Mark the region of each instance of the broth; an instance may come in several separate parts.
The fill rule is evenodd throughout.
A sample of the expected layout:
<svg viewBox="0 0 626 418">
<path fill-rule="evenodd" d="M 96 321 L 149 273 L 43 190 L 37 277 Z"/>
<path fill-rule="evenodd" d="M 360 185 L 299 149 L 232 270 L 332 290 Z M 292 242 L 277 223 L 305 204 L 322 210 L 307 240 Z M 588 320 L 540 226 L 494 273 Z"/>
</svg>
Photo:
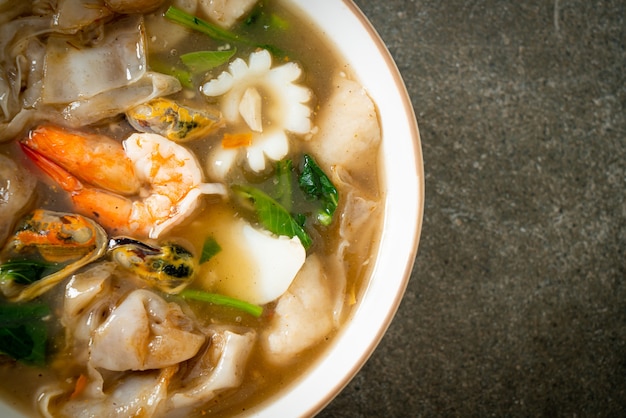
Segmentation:
<svg viewBox="0 0 626 418">
<path fill-rule="evenodd" d="M 221 294 L 262 306 L 263 312 L 258 318 L 238 309 L 179 297 L 178 292 L 139 278 L 138 270 L 125 270 L 118 266 L 102 281 L 104 289 L 72 316 L 68 316 L 70 287 L 87 281 L 89 272 L 114 263 L 110 247 L 103 255 L 83 266 L 46 291 L 17 305 L 40 302 L 51 308 L 44 320 L 48 331 L 46 363 L 42 366 L 14 360 L 0 353 L 0 388 L 7 403 L 32 416 L 45 409 L 54 416 L 65 416 L 77 411 L 106 411 L 107 402 L 114 405 L 114 388 L 136 379 L 168 380 L 153 416 L 230 416 L 239 414 L 279 394 L 315 364 L 348 319 L 369 274 L 382 226 L 383 193 L 379 188 L 378 142 L 354 158 L 359 163 L 330 161 L 318 153 L 333 143 L 319 144 L 318 135 L 324 125 L 325 107 L 336 98 L 338 87 L 337 77 L 351 79 L 349 68 L 335 52 L 332 43 L 286 1 L 260 1 L 229 30 L 238 37 L 232 41 L 216 40 L 167 20 L 163 14 L 173 2 L 169 0 L 143 17 L 148 70 L 173 76 L 188 68 L 181 64 L 181 56 L 198 51 L 237 50 L 233 56 L 215 67 L 184 76 L 182 89 L 165 95 L 177 104 L 198 110 L 224 112 L 225 95 L 209 96 L 207 83 L 232 70 L 231 63 L 238 58 L 252 67 L 252 55 L 259 52 L 259 45 L 271 45 L 272 68 L 295 63 L 302 72 L 293 82 L 311 92 L 309 100 L 311 127 L 305 133 L 286 131 L 288 153 L 275 160 L 265 155 L 265 168 L 254 169 L 237 146 L 232 168 L 221 174 L 215 174 L 228 158 L 225 135 L 246 139 L 255 134 L 248 119 L 226 122 L 199 138 L 179 145 L 195 155 L 204 180 L 225 185 L 226 197 L 212 192 L 198 197 L 199 204 L 184 219 L 155 236 L 127 234 L 127 229 L 108 226 L 104 221 L 109 208 L 82 210 L 70 193 L 29 157 L 24 142 L 38 125 L 55 125 L 68 132 L 103 135 L 120 143 L 138 130 L 124 111 L 92 121 L 91 116 L 75 116 L 72 112 L 77 106 L 37 101 L 7 118 L 1 128 L 9 138 L 0 137 L 0 154 L 15 162 L 24 176 L 36 179 L 36 186 L 28 202 L 8 216 L 0 217 L 0 222 L 14 230 L 35 208 L 62 213 L 79 213 L 104 224 L 107 240 L 122 234 L 157 248 L 173 242 L 192 252 L 194 259 L 194 277 L 185 289 Z M 268 353 L 268 342 L 282 309 L 277 307 L 291 290 L 294 299 L 301 298 L 290 279 L 288 292 L 259 300 L 261 291 L 236 291 L 252 284 L 235 285 L 261 268 L 241 249 L 242 231 L 267 230 L 258 207 L 249 207 L 250 202 L 259 203 L 258 190 L 285 204 L 312 242 L 306 249 L 306 267 L 319 260 L 318 281 L 325 287 L 320 291 L 327 296 L 325 316 L 331 325 L 295 354 Z M 95 340 L 108 320 L 116 318 L 131 294 L 145 296 L 141 303 L 147 306 L 156 299 L 181 307 L 165 316 L 176 315 L 176 332 L 188 332 L 190 338 L 206 338 L 197 354 L 174 365 L 136 369 L 107 369 L 108 358 L 91 368 L 91 362 L 96 356 Z M 189 387 L 201 379 L 192 375 L 209 376 L 219 368 L 215 356 L 222 356 L 227 333 L 252 336 L 248 355 L 241 354 L 243 367 L 235 368 L 244 377 L 237 383 L 197 400 L 175 408 L 174 393 L 190 397 Z M 311 156 L 337 190 L 339 203 L 330 223 L 322 225 L 316 215 L 322 198 L 312 199 L 297 184 L 306 168 L 305 156 Z M 84 49 L 103 40 L 101 31 L 125 18 L 110 12 L 77 32 L 59 34 L 48 31 L 27 37 L 45 47 L 50 37 L 60 36 L 70 43 L 92 37 Z M 271 98 L 277 94 L 265 85 L 256 89 L 264 110 L 261 123 L 268 132 L 289 111 L 274 111 Z M 21 13 L 0 13 L 4 21 L 14 22 L 32 15 L 41 20 L 56 10 L 39 10 L 42 2 L 24 2 Z M 0 256 L 2 264 L 14 260 L 16 251 L 10 235 Z M 207 260 L 200 260 L 208 241 L 217 243 L 220 249 Z M 0 297 L 2 306 L 12 305 L 15 295 L 12 289 Z M 101 326 L 91 330 L 87 338 L 80 337 L 82 328 L 95 321 Z M 23 81 L 20 95 L 36 90 L 31 80 Z M 279 163 L 289 161 L 286 177 L 279 177 Z M 0 190 L 9 189 L 9 180 L 0 178 Z M 287 201 L 279 192 L 286 187 L 292 197 Z M 92 312 L 96 319 L 81 319 L 86 311 Z M 297 328 L 315 328 L 312 323 L 300 323 Z M 208 346 L 214 357 L 200 354 Z M 0 43 L 15 45 L 12 39 L 0 39 Z M 262 233 L 275 239 L 282 233 Z M 118 416 L 132 415 L 132 409 L 127 409 Z M 304 245 L 302 236 L 296 235 L 298 245 Z M 237 40 L 254 39 L 253 45 Z M 14 124 L 24 114 L 26 122 Z M 207 361 L 204 371 L 196 365 Z M 89 123 L 74 124 L 82 117 Z M 0 64 L 8 68 L 6 56 Z M 171 187 L 173 176 L 163 187 Z M 346 90 L 351 94 L 356 83 Z M 196 15 L 208 19 L 199 10 Z"/>
</svg>

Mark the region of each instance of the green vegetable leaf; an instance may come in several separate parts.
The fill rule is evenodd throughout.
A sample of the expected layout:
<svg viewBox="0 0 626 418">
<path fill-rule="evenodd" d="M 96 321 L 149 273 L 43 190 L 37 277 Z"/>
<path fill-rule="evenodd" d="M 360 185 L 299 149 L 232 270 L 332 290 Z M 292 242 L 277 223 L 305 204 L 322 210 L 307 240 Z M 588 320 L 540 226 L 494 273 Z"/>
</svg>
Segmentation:
<svg viewBox="0 0 626 418">
<path fill-rule="evenodd" d="M 273 28 L 276 28 L 285 31 L 289 29 L 289 25 L 288 21 L 274 13 L 270 15 L 270 22 L 269 26 Z"/>
<path fill-rule="evenodd" d="M 184 298 L 211 303 L 217 305 L 231 307 L 245 312 L 255 317 L 260 317 L 263 312 L 263 307 L 223 295 L 205 292 L 199 290 L 185 289 L 178 294 Z"/>
<path fill-rule="evenodd" d="M 210 260 L 214 256 L 222 250 L 221 246 L 217 242 L 213 237 L 209 237 L 205 239 L 203 246 L 202 253 L 200 259 L 200 264 L 204 263 Z"/>
<path fill-rule="evenodd" d="M 231 42 L 235 42 L 252 43 L 249 40 L 210 23 L 173 6 L 170 6 L 166 12 L 165 17 L 178 24 L 197 31 L 217 40 Z"/>
<path fill-rule="evenodd" d="M 247 45 L 266 49 L 276 55 L 286 55 L 277 48 L 270 45 L 261 44 L 257 43 L 252 40 L 245 37 L 223 29 L 173 6 L 170 6 L 166 12 L 165 17 L 170 20 L 181 25 L 204 34 L 216 40 L 221 41 L 239 43 Z"/>
<path fill-rule="evenodd" d="M 58 264 L 32 260 L 12 260 L 0 265 L 0 281 L 12 281 L 19 284 L 26 285 L 31 284 L 60 269 Z"/>
<path fill-rule="evenodd" d="M 303 158 L 304 159 L 303 168 L 299 178 L 299 183 L 300 187 L 310 200 L 319 199 L 323 207 L 318 211 L 317 216 L 318 221 L 323 225 L 328 226 L 332 221 L 333 215 L 338 205 L 338 192 L 331 181 L 311 156 L 305 154 Z"/>
<path fill-rule="evenodd" d="M 47 328 L 43 318 L 51 313 L 47 305 L 39 304 L 7 304 L 5 305 L 0 305 L 0 352 L 5 354 L 15 359 L 26 363 L 38 365 L 44 365 L 46 358 L 46 348 L 48 335 Z"/>
<path fill-rule="evenodd" d="M 305 249 L 309 248 L 312 243 L 312 239 L 308 234 L 296 221 L 285 208 L 281 206 L 278 202 L 262 191 L 253 187 L 239 185 L 235 185 L 231 187 L 235 193 L 245 201 L 251 203 L 256 212 L 260 222 L 266 229 L 275 234 L 293 237 L 297 235 Z"/>
<path fill-rule="evenodd" d="M 292 205 L 292 189 L 291 178 L 293 165 L 290 159 L 278 161 L 276 164 L 276 190 L 275 195 L 276 199 L 286 211 L 291 211 Z"/>
<path fill-rule="evenodd" d="M 181 55 L 180 57 L 183 63 L 194 73 L 205 72 L 228 62 L 236 52 L 236 48 L 231 50 L 219 51 L 201 51 L 193 52 Z"/>
<path fill-rule="evenodd" d="M 185 69 L 172 66 L 161 61 L 156 58 L 152 57 L 149 62 L 149 66 L 150 66 L 152 70 L 163 74 L 169 75 L 178 79 L 183 87 L 192 88 L 193 86 L 192 76 L 190 72 Z"/>
<path fill-rule="evenodd" d="M 244 21 L 245 26 L 261 25 L 266 30 L 278 30 L 285 31 L 289 28 L 289 24 L 287 20 L 279 16 L 275 13 L 266 13 L 266 12 L 262 4 L 257 5 Z"/>
</svg>

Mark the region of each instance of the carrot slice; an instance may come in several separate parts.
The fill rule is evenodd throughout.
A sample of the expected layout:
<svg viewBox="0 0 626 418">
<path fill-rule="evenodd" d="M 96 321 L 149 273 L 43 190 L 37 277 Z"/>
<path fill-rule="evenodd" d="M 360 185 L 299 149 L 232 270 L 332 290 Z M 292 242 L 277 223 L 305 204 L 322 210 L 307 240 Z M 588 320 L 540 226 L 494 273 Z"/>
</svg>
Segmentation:
<svg viewBox="0 0 626 418">
<path fill-rule="evenodd" d="M 87 376 L 83 374 L 80 374 L 76 381 L 75 388 L 73 392 L 70 396 L 70 399 L 74 399 L 80 395 L 85 389 L 87 385 L 88 379 L 87 381 Z"/>
<path fill-rule="evenodd" d="M 252 133 L 239 133 L 235 134 L 225 133 L 222 140 L 222 147 L 226 149 L 232 149 L 244 146 L 248 146 L 251 145 L 253 136 L 252 137 Z"/>
</svg>

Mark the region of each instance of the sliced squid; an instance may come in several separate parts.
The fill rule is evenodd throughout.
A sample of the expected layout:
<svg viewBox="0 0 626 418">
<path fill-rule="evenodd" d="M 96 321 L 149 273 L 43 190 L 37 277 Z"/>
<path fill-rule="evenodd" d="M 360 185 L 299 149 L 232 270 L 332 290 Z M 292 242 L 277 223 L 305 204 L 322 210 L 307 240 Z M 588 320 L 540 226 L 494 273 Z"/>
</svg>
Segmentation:
<svg viewBox="0 0 626 418">
<path fill-rule="evenodd" d="M 219 98 L 220 108 L 226 121 L 236 126 L 238 131 L 250 137 L 250 141 L 240 142 L 236 147 L 225 140 L 209 158 L 208 167 L 211 174 L 218 178 L 224 178 L 237 159 L 244 157 L 252 171 L 261 173 L 266 167 L 266 160 L 277 161 L 286 156 L 289 150 L 289 140 L 288 133 L 299 135 L 309 134 L 311 127 L 311 109 L 307 103 L 312 99 L 312 92 L 306 87 L 297 83 L 302 73 L 300 66 L 294 62 L 288 62 L 281 65 L 272 66 L 272 58 L 268 50 L 261 50 L 251 53 L 247 63 L 239 57 L 229 64 L 229 69 L 202 86 L 202 91 L 206 96 Z"/>
</svg>

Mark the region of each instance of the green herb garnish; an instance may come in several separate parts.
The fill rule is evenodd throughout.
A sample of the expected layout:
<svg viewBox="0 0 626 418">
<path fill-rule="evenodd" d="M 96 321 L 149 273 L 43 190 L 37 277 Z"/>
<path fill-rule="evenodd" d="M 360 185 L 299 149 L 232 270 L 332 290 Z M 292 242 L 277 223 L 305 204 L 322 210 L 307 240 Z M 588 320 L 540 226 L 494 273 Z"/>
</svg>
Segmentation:
<svg viewBox="0 0 626 418">
<path fill-rule="evenodd" d="M 182 61 L 192 72 L 196 73 L 205 72 L 228 62 L 236 52 L 236 49 L 229 49 L 231 50 L 219 51 L 201 51 L 193 52 L 181 55 L 180 57 Z"/>
<path fill-rule="evenodd" d="M 188 28 L 199 32 L 219 41 L 239 43 L 257 48 L 261 48 L 266 49 L 276 55 L 284 55 L 279 49 L 270 45 L 259 44 L 250 39 L 221 28 L 171 5 L 166 12 L 165 17 L 172 21 Z"/>
<path fill-rule="evenodd" d="M 238 196 L 252 205 L 256 212 L 260 223 L 268 230 L 274 234 L 292 237 L 297 236 L 305 248 L 309 248 L 312 243 L 312 239 L 303 228 L 289 213 L 283 206 L 271 197 L 262 191 L 253 187 L 240 185 L 235 185 L 231 188 Z"/>
<path fill-rule="evenodd" d="M 311 156 L 305 154 L 303 158 L 304 160 L 302 172 L 299 177 L 299 183 L 300 187 L 310 200 L 319 200 L 323 207 L 317 212 L 316 217 L 321 224 L 326 226 L 330 225 L 334 213 L 338 205 L 338 191 L 327 176 Z"/>
<path fill-rule="evenodd" d="M 185 299 L 190 299 L 233 308 L 243 311 L 257 318 L 261 316 L 263 312 L 263 308 L 261 306 L 253 304 L 237 299 L 223 295 L 205 292 L 199 290 L 185 289 L 178 294 Z"/>
<path fill-rule="evenodd" d="M 286 211 L 291 211 L 292 205 L 292 186 L 291 182 L 293 166 L 291 159 L 277 161 L 275 168 L 276 168 L 276 191 L 274 195 L 277 200 Z"/>
<path fill-rule="evenodd" d="M 40 280 L 51 273 L 60 269 L 60 265 L 41 261 L 29 260 L 12 260 L 0 265 L 0 281 L 12 281 L 17 284 L 28 285 Z"/>
<path fill-rule="evenodd" d="M 48 334 L 46 325 L 43 319 L 50 314 L 50 310 L 46 305 L 40 304 L 8 304 L 6 305 L 0 305 L 0 352 L 5 354 L 15 359 L 26 363 L 38 365 L 44 365 L 46 358 L 46 350 Z"/>
<path fill-rule="evenodd" d="M 204 263 L 210 260 L 214 256 L 222 250 L 221 246 L 217 242 L 213 237 L 209 237 L 205 239 L 203 246 L 202 253 L 200 259 L 200 264 Z"/>
<path fill-rule="evenodd" d="M 259 25 L 268 30 L 276 29 L 278 30 L 285 31 L 289 29 L 289 25 L 288 21 L 274 13 L 266 13 L 262 4 L 258 4 L 252 11 L 244 21 L 245 26 L 250 26 Z"/>
<path fill-rule="evenodd" d="M 150 58 L 149 65 L 152 70 L 164 74 L 169 75 L 178 79 L 183 87 L 192 88 L 193 86 L 192 76 L 190 72 L 185 69 L 170 65 L 163 62 L 155 58 Z"/>
<path fill-rule="evenodd" d="M 202 19 L 192 15 L 174 6 L 170 6 L 166 12 L 165 17 L 176 23 L 204 34 L 216 40 L 231 42 L 240 42 L 245 44 L 252 45 L 252 41 L 239 35 L 233 33 L 229 31 L 225 30 Z"/>
</svg>

